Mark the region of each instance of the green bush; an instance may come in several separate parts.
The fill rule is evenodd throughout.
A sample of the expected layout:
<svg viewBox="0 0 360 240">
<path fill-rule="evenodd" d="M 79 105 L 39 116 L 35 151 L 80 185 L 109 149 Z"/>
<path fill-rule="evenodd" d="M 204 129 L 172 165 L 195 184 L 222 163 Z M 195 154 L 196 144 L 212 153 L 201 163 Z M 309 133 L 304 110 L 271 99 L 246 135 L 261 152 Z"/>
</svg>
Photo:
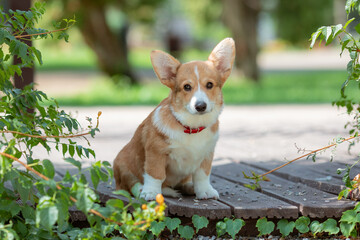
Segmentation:
<svg viewBox="0 0 360 240">
<path fill-rule="evenodd" d="M 45 12 L 43 3 L 37 3 L 28 11 L 10 11 L 6 13 L 1 10 L 0 19 L 0 130 L 1 137 L 0 142 L 0 239 L 108 239 L 123 236 L 133 239 L 142 239 L 152 222 L 163 218 L 165 206 L 164 202 L 158 203 L 135 202 L 126 191 L 117 191 L 113 193 L 128 197 L 129 204 L 125 206 L 120 199 L 111 199 L 103 207 L 96 192 L 96 188 L 100 182 L 111 182 L 113 177 L 112 169 L 110 163 L 98 161 L 92 163 L 91 168 L 83 169 L 81 163 L 78 159 L 96 157 L 95 152 L 90 148 L 77 144 L 76 138 L 94 137 L 98 129 L 100 111 L 97 117 L 95 126 L 91 118 L 87 119 L 89 123 L 87 128 L 82 128 L 78 121 L 60 109 L 54 99 L 49 99 L 45 93 L 33 89 L 29 85 L 22 90 L 14 88 L 10 79 L 16 74 L 21 76 L 23 67 L 32 67 L 35 61 L 42 63 L 41 52 L 34 47 L 30 47 L 22 41 L 30 39 L 45 39 L 49 37 L 54 38 L 68 40 L 67 29 L 75 23 L 75 19 L 65 20 L 55 26 L 56 30 L 50 31 L 35 27 Z M 55 180 L 55 168 L 51 160 L 36 158 L 34 153 L 41 147 L 49 153 L 55 150 L 61 152 L 66 162 L 71 164 L 79 170 L 76 174 L 71 174 L 67 171 L 64 177 L 60 180 Z M 69 209 L 72 205 L 85 214 L 90 227 L 80 228 L 73 227 L 69 221 Z M 20 59 L 20 63 L 15 65 L 10 62 L 16 56 Z M 87 171 L 95 190 L 89 187 L 90 182 L 86 177 Z M 131 215 L 128 210 L 131 206 L 134 210 Z M 42 104 L 46 99 L 47 105 Z"/>
</svg>

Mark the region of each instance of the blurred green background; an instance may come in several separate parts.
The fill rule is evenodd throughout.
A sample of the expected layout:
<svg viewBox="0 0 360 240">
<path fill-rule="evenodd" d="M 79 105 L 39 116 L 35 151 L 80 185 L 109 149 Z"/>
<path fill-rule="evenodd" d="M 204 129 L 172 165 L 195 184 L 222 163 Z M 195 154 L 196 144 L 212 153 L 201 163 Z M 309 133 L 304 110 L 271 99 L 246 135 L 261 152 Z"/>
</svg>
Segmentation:
<svg viewBox="0 0 360 240">
<path fill-rule="evenodd" d="M 48 40 L 33 42 L 42 53 L 44 65 L 36 67 L 36 80 L 37 88 L 56 98 L 61 105 L 157 105 L 170 91 L 158 81 L 152 69 L 149 55 L 152 49 L 159 49 L 169 52 L 183 62 L 194 60 L 206 60 L 213 47 L 223 38 L 233 37 L 236 43 L 237 52 L 235 69 L 224 87 L 224 96 L 226 104 L 316 103 L 328 103 L 339 98 L 341 85 L 346 77 L 346 56 L 339 57 L 340 50 L 319 45 L 312 52 L 308 48 L 310 35 L 320 26 L 346 22 L 345 0 L 207 0 L 47 0 L 47 14 L 38 26 L 51 29 L 54 21 L 75 17 L 77 22 L 69 31 L 70 36 L 69 43 Z M 350 87 L 347 93 L 352 97 L 356 97 L 354 88 Z"/>
</svg>

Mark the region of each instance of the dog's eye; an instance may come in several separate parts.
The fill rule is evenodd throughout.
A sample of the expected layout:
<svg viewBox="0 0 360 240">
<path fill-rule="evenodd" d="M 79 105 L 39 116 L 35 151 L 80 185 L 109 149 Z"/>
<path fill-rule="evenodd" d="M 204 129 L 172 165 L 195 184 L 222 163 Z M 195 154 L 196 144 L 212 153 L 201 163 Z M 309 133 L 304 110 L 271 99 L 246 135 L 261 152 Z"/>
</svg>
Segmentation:
<svg viewBox="0 0 360 240">
<path fill-rule="evenodd" d="M 209 82 L 206 84 L 206 88 L 209 89 L 213 88 L 213 83 L 211 82 Z"/>
<path fill-rule="evenodd" d="M 183 85 L 185 86 L 183 87 L 185 91 L 191 91 L 192 87 L 188 84 L 185 84 L 187 85 Z"/>
</svg>

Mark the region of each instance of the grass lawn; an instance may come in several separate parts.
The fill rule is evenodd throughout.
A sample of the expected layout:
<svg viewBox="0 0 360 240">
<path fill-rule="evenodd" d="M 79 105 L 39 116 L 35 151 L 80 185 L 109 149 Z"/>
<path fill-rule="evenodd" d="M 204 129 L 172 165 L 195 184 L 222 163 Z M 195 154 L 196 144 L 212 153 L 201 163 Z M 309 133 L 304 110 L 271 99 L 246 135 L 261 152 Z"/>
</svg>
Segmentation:
<svg viewBox="0 0 360 240">
<path fill-rule="evenodd" d="M 224 87 L 224 96 L 226 104 L 262 104 L 285 103 L 329 103 L 340 98 L 340 87 L 346 78 L 346 72 L 345 71 L 301 71 L 267 72 L 262 73 L 262 77 L 259 84 L 247 81 L 234 74 L 228 80 Z M 162 85 L 159 80 L 155 80 L 140 86 L 114 86 L 108 78 L 94 80 L 93 86 L 82 93 L 72 96 L 57 97 L 58 102 L 62 105 L 80 105 L 84 106 L 101 105 L 156 105 L 169 94 L 168 88 Z M 44 57 L 44 65 L 36 69 L 41 71 L 64 70 L 96 70 L 96 62 L 95 55 L 86 46 L 76 48 L 76 54 L 73 53 L 74 49 L 70 47 L 66 48 L 51 49 L 45 47 L 41 49 Z M 129 59 L 135 69 L 146 69 L 150 70 L 152 68 L 149 55 L 151 49 L 143 48 L 145 49 L 137 48 L 130 51 Z M 184 53 L 183 60 L 185 62 L 191 59 L 205 60 L 209 52 L 192 50 L 189 50 Z M 359 83 L 351 83 L 348 88 L 348 96 L 358 96 Z"/>
<path fill-rule="evenodd" d="M 263 104 L 286 103 L 330 103 L 340 97 L 340 89 L 343 82 L 346 77 L 346 71 L 292 71 L 290 72 L 271 72 L 263 73 L 261 81 L 259 84 L 232 76 L 225 84 L 223 91 L 226 104 Z M 84 106 L 103 105 L 156 105 L 169 94 L 168 88 L 162 85 L 158 80 L 137 86 L 115 86 L 107 79 L 97 79 L 91 87 L 83 93 L 72 96 L 61 97 L 57 97 L 58 102 L 62 105 L 80 105 Z M 355 97 L 359 98 L 359 88 L 358 83 L 350 83 L 346 94 L 350 97 Z"/>
</svg>

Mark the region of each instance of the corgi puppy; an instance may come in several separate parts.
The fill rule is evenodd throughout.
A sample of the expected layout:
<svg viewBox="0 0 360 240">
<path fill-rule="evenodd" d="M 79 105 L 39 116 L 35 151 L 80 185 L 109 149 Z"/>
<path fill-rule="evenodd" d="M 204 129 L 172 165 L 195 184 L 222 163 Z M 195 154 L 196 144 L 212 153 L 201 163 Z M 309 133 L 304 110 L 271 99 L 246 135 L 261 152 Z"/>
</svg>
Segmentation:
<svg viewBox="0 0 360 240">
<path fill-rule="evenodd" d="M 124 189 L 129 191 L 137 183 L 142 183 L 142 188 L 140 197 L 146 200 L 154 200 L 157 194 L 161 193 L 166 196 L 175 197 L 182 196 L 177 190 L 186 194 L 195 194 L 197 199 L 219 199 L 219 194 L 210 184 L 210 174 L 214 150 L 219 134 L 218 130 L 219 126 L 218 118 L 223 108 L 223 98 L 221 89 L 231 72 L 235 56 L 235 48 L 234 39 L 226 38 L 219 43 L 212 51 L 207 61 L 193 61 L 182 64 L 176 59 L 167 53 L 157 50 L 151 52 L 151 61 L 155 72 L 161 83 L 170 88 L 170 95 L 161 102 L 139 126 L 130 142 L 121 150 L 115 159 L 113 166 L 116 189 Z"/>
</svg>

